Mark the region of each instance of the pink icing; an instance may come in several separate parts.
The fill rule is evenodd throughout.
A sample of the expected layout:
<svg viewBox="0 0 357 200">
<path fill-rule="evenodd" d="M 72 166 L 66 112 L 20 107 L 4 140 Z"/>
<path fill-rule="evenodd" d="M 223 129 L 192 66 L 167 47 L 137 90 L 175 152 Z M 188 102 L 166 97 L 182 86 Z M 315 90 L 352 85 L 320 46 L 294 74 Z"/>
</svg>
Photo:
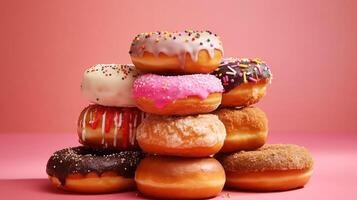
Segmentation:
<svg viewBox="0 0 357 200">
<path fill-rule="evenodd" d="M 164 76 L 152 74 L 145 74 L 136 79 L 134 83 L 133 94 L 134 98 L 144 97 L 150 99 L 154 101 L 156 107 L 161 108 L 165 107 L 169 103 L 178 99 L 183 99 L 190 96 L 197 96 L 203 99 L 207 98 L 209 94 L 218 92 L 221 93 L 223 92 L 223 87 L 220 80 L 215 77 L 215 76 L 208 74 L 180 75 L 182 76 Z"/>
</svg>

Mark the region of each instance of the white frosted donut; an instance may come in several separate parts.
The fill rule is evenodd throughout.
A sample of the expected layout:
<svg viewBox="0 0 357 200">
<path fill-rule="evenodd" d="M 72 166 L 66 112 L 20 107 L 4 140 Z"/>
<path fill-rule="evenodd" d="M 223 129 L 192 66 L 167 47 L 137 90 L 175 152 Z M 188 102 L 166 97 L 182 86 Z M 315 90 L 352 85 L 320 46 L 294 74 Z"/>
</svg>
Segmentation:
<svg viewBox="0 0 357 200">
<path fill-rule="evenodd" d="M 134 101 L 132 97 L 132 88 L 133 82 L 139 74 L 138 72 L 132 64 L 97 64 L 86 70 L 84 73 L 81 85 L 81 90 L 83 95 L 88 98 L 89 101 L 97 104 L 105 106 L 128 107 L 135 107 Z"/>
<path fill-rule="evenodd" d="M 173 32 L 163 31 L 142 33 L 137 35 L 132 42 L 129 53 L 133 63 L 136 67 L 142 71 L 163 74 L 171 73 L 178 74 L 210 73 L 217 68 L 221 60 L 223 53 L 223 48 L 220 38 L 215 34 L 209 31 L 185 30 L 187 31 Z"/>
</svg>

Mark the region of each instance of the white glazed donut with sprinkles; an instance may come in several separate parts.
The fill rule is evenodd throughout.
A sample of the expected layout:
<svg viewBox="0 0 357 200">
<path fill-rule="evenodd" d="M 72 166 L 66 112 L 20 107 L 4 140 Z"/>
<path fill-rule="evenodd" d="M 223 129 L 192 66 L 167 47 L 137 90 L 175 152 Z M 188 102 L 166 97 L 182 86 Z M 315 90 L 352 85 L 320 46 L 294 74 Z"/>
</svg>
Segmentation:
<svg viewBox="0 0 357 200">
<path fill-rule="evenodd" d="M 135 107 L 134 101 L 132 97 L 132 86 L 133 82 L 139 74 L 135 69 L 134 65 L 130 64 L 97 64 L 88 69 L 84 72 L 82 81 L 81 86 L 81 90 L 84 96 L 87 97 L 90 102 L 105 106 L 128 107 Z"/>
<path fill-rule="evenodd" d="M 218 67 L 223 54 L 223 49 L 222 44 L 218 36 L 209 31 L 201 31 L 188 30 L 180 32 L 171 32 L 163 31 L 142 33 L 137 35 L 132 42 L 129 53 L 134 64 L 137 68 L 143 71 L 157 73 L 178 73 L 182 74 L 203 73 L 209 73 Z"/>
</svg>

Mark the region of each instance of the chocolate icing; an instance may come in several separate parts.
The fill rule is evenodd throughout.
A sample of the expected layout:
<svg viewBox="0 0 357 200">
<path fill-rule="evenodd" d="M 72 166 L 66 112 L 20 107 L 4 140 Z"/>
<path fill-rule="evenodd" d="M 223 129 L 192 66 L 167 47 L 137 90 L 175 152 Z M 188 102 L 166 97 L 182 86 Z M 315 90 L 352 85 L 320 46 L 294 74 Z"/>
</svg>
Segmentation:
<svg viewBox="0 0 357 200">
<path fill-rule="evenodd" d="M 220 65 L 212 74 L 221 80 L 222 84 L 224 88 L 225 92 L 227 92 L 231 90 L 237 86 L 247 82 L 255 83 L 263 79 L 263 80 L 270 79 L 272 76 L 271 72 L 268 66 L 264 62 L 259 59 L 246 59 L 230 58 L 223 59 Z"/>
<path fill-rule="evenodd" d="M 49 176 L 53 176 L 57 177 L 60 181 L 63 186 L 67 176 L 73 174 L 77 174 L 85 175 L 91 172 L 96 172 L 99 177 L 102 173 L 110 171 L 115 172 L 120 176 L 128 178 L 134 178 L 136 168 L 140 160 L 144 157 L 144 153 L 137 151 L 122 151 L 94 150 L 88 147 L 80 146 L 78 147 L 68 148 L 60 150 L 54 153 L 49 159 L 47 164 L 46 171 Z"/>
</svg>

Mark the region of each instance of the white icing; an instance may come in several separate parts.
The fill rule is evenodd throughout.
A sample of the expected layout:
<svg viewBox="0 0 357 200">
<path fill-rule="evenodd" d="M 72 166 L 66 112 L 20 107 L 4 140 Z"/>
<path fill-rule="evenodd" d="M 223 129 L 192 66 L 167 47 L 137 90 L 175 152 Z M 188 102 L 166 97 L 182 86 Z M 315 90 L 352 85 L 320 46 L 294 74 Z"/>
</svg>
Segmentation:
<svg viewBox="0 0 357 200">
<path fill-rule="evenodd" d="M 91 102 L 105 106 L 128 107 L 136 107 L 132 96 L 132 86 L 134 81 L 138 75 L 138 73 L 135 69 L 134 65 L 130 64 L 129 65 L 109 64 L 97 64 L 88 69 L 84 72 L 81 87 L 82 94 Z"/>
<path fill-rule="evenodd" d="M 93 122 L 93 112 L 90 112 L 89 120 L 89 124 L 92 124 Z"/>
<path fill-rule="evenodd" d="M 132 123 L 129 123 L 129 128 L 128 133 L 129 143 L 132 144 L 133 130 L 133 128 Z"/>
<path fill-rule="evenodd" d="M 223 49 L 222 44 L 219 38 L 214 34 L 210 32 L 206 31 L 191 31 L 179 32 L 156 32 L 142 33 L 136 36 L 133 41 L 130 50 L 131 55 L 136 56 L 143 56 L 144 52 L 148 52 L 153 54 L 157 56 L 161 53 L 165 54 L 169 56 L 178 56 L 182 66 L 184 66 L 186 52 L 191 56 L 192 60 L 197 61 L 198 57 L 199 50 L 207 50 L 211 58 L 214 57 L 215 49 L 219 50 L 223 53 Z"/>
<path fill-rule="evenodd" d="M 117 140 L 118 126 L 118 114 L 119 113 L 115 112 L 114 121 L 114 127 L 115 125 L 114 131 L 114 135 L 113 146 L 116 147 L 117 145 Z"/>
<path fill-rule="evenodd" d="M 119 114 L 119 120 L 118 118 L 119 124 L 118 122 L 118 127 L 121 127 L 122 123 L 122 113 Z"/>
<path fill-rule="evenodd" d="M 131 136 L 132 134 L 130 144 L 133 145 L 134 145 L 135 141 L 136 129 L 137 125 L 137 121 L 139 117 L 138 118 L 138 114 L 134 114 L 134 121 L 132 127 Z"/>
<path fill-rule="evenodd" d="M 105 111 L 102 117 L 102 125 L 101 129 L 102 139 L 101 143 L 104 144 L 105 140 L 105 125 L 106 117 L 106 113 Z"/>
<path fill-rule="evenodd" d="M 86 126 L 86 118 L 89 108 L 86 108 L 86 109 L 83 116 L 82 125 L 82 132 L 81 137 L 82 135 L 82 141 L 85 141 L 86 139 L 86 128 L 85 130 Z"/>
</svg>

